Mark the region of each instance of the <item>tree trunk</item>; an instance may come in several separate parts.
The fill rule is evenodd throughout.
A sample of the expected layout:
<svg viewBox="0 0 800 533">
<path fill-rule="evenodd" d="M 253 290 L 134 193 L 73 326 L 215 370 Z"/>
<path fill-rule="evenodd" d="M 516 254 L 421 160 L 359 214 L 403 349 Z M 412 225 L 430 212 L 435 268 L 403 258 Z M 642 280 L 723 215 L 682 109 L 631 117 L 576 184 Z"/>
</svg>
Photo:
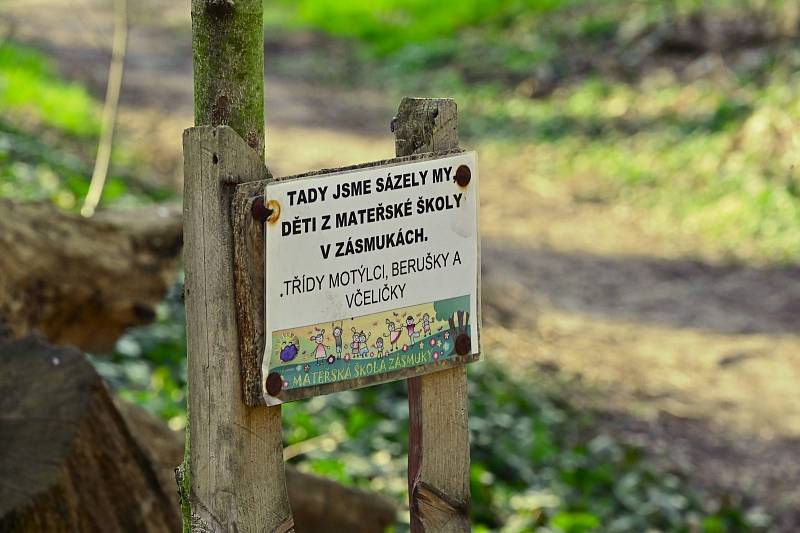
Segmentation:
<svg viewBox="0 0 800 533">
<path fill-rule="evenodd" d="M 192 0 L 192 25 L 195 102 L 195 127 L 184 132 L 184 187 L 186 291 L 189 421 L 184 460 L 176 475 L 181 493 L 184 531 L 295 531 L 286 483 L 282 453 L 281 408 L 248 407 L 244 402 L 240 347 L 235 298 L 233 212 L 232 200 L 236 185 L 265 178 L 269 174 L 264 165 L 264 115 L 263 8 L 261 0 Z"/>
<path fill-rule="evenodd" d="M 182 243 L 181 215 L 178 207 L 157 207 L 125 212 L 103 212 L 88 220 L 56 209 L 53 205 L 41 203 L 18 204 L 0 198 L 0 335 L 20 337 L 37 330 L 54 343 L 76 345 L 87 351 L 109 351 L 125 328 L 151 321 L 168 287 L 174 282 Z"/>
<path fill-rule="evenodd" d="M 194 80 L 195 125 L 229 125 L 264 159 L 264 82 L 263 11 L 262 0 L 192 0 L 192 21 Z"/>
</svg>

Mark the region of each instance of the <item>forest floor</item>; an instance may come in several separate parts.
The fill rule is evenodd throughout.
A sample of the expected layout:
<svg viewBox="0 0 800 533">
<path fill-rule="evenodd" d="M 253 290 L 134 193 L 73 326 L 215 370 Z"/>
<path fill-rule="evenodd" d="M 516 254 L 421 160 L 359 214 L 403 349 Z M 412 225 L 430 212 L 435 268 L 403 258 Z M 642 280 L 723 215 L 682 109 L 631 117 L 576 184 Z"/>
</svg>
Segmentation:
<svg viewBox="0 0 800 533">
<path fill-rule="evenodd" d="M 514 373 L 555 373 L 580 385 L 569 390 L 575 400 L 605 412 L 608 429 L 650 449 L 652 457 L 686 473 L 700 485 L 735 489 L 779 516 L 787 529 L 800 523 L 800 267 L 725 263 L 709 253 L 704 238 L 676 237 L 642 222 L 647 217 L 635 207 L 586 200 L 574 184 L 541 189 L 525 177 L 540 163 L 535 143 L 520 150 L 480 137 L 467 146 L 480 154 L 483 297 L 483 352 Z M 282 45 L 267 43 L 267 161 L 274 174 L 280 175 L 394 156 L 389 122 L 397 103 L 395 95 L 375 89 L 356 89 L 313 82 L 313 72 L 300 77 L 275 73 L 270 67 L 273 60 L 301 58 L 314 41 L 301 37 Z M 157 178 L 179 189 L 181 182 L 181 130 L 192 125 L 192 73 L 187 0 L 166 3 L 149 0 L 132 3 L 132 21 L 120 120 L 122 136 L 146 154 Z M 77 17 L 73 2 L 50 0 L 17 12 L 13 38 L 42 48 L 55 59 L 63 76 L 86 83 L 101 99 L 104 89 L 111 29 L 110 8 L 83 8 Z"/>
</svg>

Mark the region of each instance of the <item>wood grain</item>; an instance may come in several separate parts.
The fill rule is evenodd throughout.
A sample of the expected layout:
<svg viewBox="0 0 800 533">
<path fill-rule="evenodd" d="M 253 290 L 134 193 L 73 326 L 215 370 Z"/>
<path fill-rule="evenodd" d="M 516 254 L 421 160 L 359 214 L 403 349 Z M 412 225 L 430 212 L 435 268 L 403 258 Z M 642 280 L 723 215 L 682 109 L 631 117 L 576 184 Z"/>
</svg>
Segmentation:
<svg viewBox="0 0 800 533">
<path fill-rule="evenodd" d="M 186 130 L 184 134 L 185 178 L 184 214 L 187 328 L 189 379 L 189 411 L 188 464 L 183 465 L 183 498 L 188 500 L 191 531 L 290 531 L 294 529 L 287 491 L 282 456 L 280 408 L 253 408 L 244 404 L 240 371 L 239 343 L 234 292 L 234 240 L 232 220 L 232 202 L 236 184 L 267 178 L 267 172 L 260 157 L 231 128 L 202 126 Z"/>
<path fill-rule="evenodd" d="M 454 150 L 459 147 L 457 112 L 455 101 L 451 99 L 433 98 L 404 98 L 399 105 L 398 112 L 392 122 L 392 126 L 395 136 L 395 149 L 397 157 Z"/>
<path fill-rule="evenodd" d="M 263 387 L 262 362 L 265 346 L 265 240 L 263 223 L 253 216 L 253 205 L 259 199 L 263 202 L 264 186 L 262 180 L 238 185 L 235 191 L 233 203 L 235 285 L 237 322 L 239 333 L 239 342 L 243 399 L 246 404 L 253 406 L 266 404 Z"/>
<path fill-rule="evenodd" d="M 469 511 L 470 497 L 469 470 L 470 471 L 467 379 L 465 366 L 458 367 L 409 379 L 408 384 L 410 418 L 409 439 L 409 466 L 408 470 L 411 517 L 412 532 L 455 532 L 470 531 Z M 393 123 L 396 139 L 396 155 L 400 157 L 416 153 L 454 149 L 458 147 L 457 110 L 455 101 L 448 99 L 403 98 Z"/>
<path fill-rule="evenodd" d="M 101 531 L 152 533 L 177 530 L 181 525 L 174 488 L 161 484 L 156 469 L 116 408 L 108 388 L 84 354 L 73 348 L 57 347 L 36 336 L 16 341 L 0 341 L 0 491 L 0 531 L 22 533 L 59 533 Z"/>
</svg>

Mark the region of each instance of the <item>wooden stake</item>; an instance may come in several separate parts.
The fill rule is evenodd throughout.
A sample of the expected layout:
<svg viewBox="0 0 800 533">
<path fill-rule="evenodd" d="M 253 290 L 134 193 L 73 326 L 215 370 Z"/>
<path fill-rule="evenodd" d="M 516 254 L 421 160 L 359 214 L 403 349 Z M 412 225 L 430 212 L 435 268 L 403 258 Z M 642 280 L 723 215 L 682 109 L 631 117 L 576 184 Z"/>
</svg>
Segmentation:
<svg viewBox="0 0 800 533">
<path fill-rule="evenodd" d="M 177 473 L 184 519 L 183 532 L 282 532 L 295 531 L 286 486 L 283 458 L 280 408 L 248 407 L 243 401 L 239 337 L 236 319 L 234 267 L 233 198 L 236 185 L 266 178 L 268 173 L 263 163 L 263 36 L 261 0 L 192 0 L 196 127 L 184 132 L 184 246 L 186 277 L 189 423 L 184 461 Z"/>
<path fill-rule="evenodd" d="M 408 480 L 411 515 L 411 531 L 416 532 L 459 532 L 471 530 L 469 515 L 470 496 L 469 471 L 470 467 L 466 367 L 461 366 L 407 380 L 410 412 Z M 457 112 L 455 101 L 448 99 L 429 99 L 405 98 L 401 103 L 397 115 L 392 124 L 396 140 L 396 153 L 397 157 L 426 152 L 450 150 L 458 147 Z"/>
<path fill-rule="evenodd" d="M 231 128 L 195 127 L 184 133 L 185 177 L 184 217 L 189 399 L 189 431 L 187 437 L 188 470 L 185 457 L 182 482 L 185 531 L 292 531 L 293 524 L 286 487 L 283 461 L 280 407 L 249 407 L 244 404 L 240 368 L 239 345 L 234 294 L 232 203 L 235 184 L 265 178 L 266 170 L 260 158 Z"/>
</svg>

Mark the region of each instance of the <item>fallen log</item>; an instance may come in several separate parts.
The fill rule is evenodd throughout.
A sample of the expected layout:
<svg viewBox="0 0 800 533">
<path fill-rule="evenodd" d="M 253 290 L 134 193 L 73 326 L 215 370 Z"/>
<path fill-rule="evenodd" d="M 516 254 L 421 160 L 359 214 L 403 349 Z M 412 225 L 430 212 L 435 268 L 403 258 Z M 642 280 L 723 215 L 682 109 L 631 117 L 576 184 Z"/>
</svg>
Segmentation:
<svg viewBox="0 0 800 533">
<path fill-rule="evenodd" d="M 91 220 L 60 211 L 50 204 L 38 203 L 22 204 L 0 199 L 0 336 L 20 338 L 34 331 L 40 332 L 55 344 L 71 344 L 91 352 L 109 351 L 126 328 L 151 321 L 167 289 L 175 280 L 182 244 L 181 212 L 179 206 L 160 206 L 130 211 L 97 213 Z"/>
<path fill-rule="evenodd" d="M 16 341 L 0 341 L 0 531 L 28 532 L 105 531 L 180 531 L 180 511 L 173 470 L 181 461 L 183 453 L 183 434 L 172 431 L 161 421 L 137 406 L 112 399 L 104 383 L 82 353 L 72 348 L 53 347 L 35 336 Z M 302 473 L 288 466 L 287 481 L 297 531 L 367 533 L 384 531 L 395 519 L 395 506 L 375 494 L 342 486 L 332 481 Z"/>
</svg>

